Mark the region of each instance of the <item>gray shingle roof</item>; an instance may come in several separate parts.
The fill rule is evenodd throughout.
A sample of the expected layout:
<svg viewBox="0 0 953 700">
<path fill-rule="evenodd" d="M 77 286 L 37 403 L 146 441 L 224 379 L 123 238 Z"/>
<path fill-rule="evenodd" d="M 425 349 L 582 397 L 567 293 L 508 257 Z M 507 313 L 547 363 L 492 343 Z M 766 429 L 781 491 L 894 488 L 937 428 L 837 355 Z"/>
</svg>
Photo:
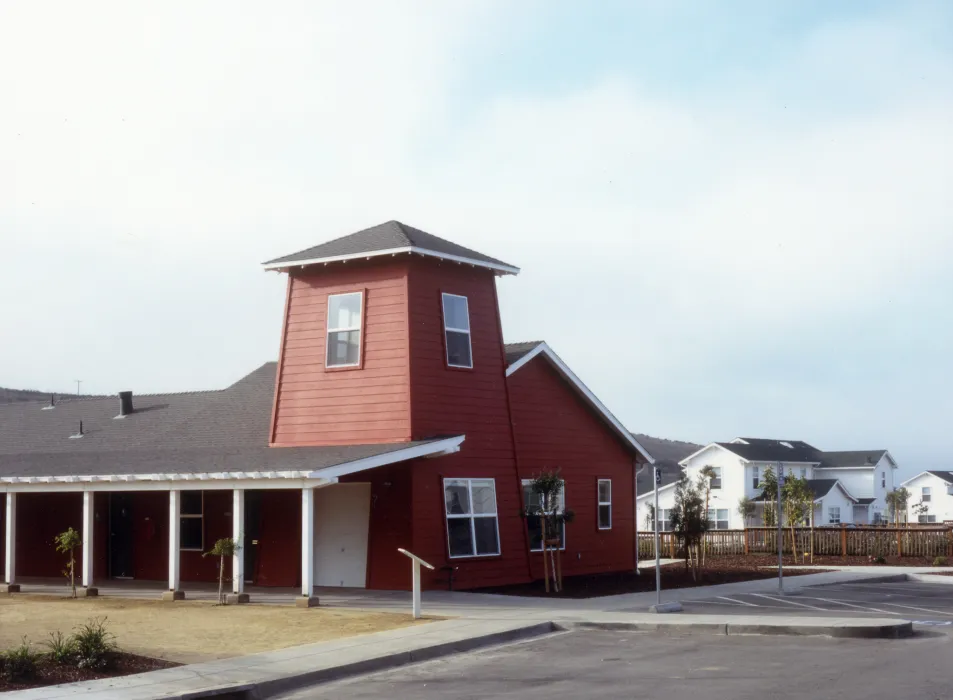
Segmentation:
<svg viewBox="0 0 953 700">
<path fill-rule="evenodd" d="M 662 487 L 678 481 L 682 472 L 678 462 L 702 448 L 702 445 L 682 441 L 663 439 L 641 434 L 635 434 L 636 439 L 652 456 L 655 461 L 655 465 L 662 470 Z M 655 487 L 653 469 L 647 466 L 637 477 L 637 494 L 643 494 L 653 491 Z"/>
<path fill-rule="evenodd" d="M 783 440 L 752 438 L 741 438 L 749 444 L 721 442 L 717 444 L 745 459 L 751 461 L 815 462 L 821 462 L 820 451 L 808 444 L 798 440 Z M 789 443 L 791 447 L 784 446 L 784 442 Z"/>
<path fill-rule="evenodd" d="M 545 341 L 524 341 L 526 342 L 509 343 L 505 344 L 505 358 L 507 366 L 509 366 L 516 362 L 524 356 L 543 343 Z"/>
<path fill-rule="evenodd" d="M 21 402 L 0 406 L 0 477 L 181 473 L 195 473 L 229 471 L 315 470 L 422 445 L 435 440 L 369 445 L 287 448 L 268 448 L 268 435 L 277 363 L 268 362 L 226 389 L 172 394 L 133 396 L 135 412 L 117 420 L 119 401 L 114 397 L 61 400 L 53 410 L 42 410 L 47 402 Z M 84 438 L 70 439 L 78 431 L 79 421 L 83 420 Z"/>
<path fill-rule="evenodd" d="M 943 480 L 948 483 L 953 484 L 953 471 L 944 471 L 928 470 L 928 474 L 929 473 Z"/>
<path fill-rule="evenodd" d="M 876 465 L 887 451 L 885 450 L 866 450 L 864 451 L 826 451 L 822 453 L 823 457 L 822 467 L 836 468 L 853 467 L 871 467 Z"/>
<path fill-rule="evenodd" d="M 518 269 L 504 262 L 447 240 L 393 220 L 300 251 L 265 262 L 265 266 L 273 266 L 299 263 L 303 261 L 319 261 L 324 259 L 375 253 L 402 248 L 414 248 L 433 253 L 438 257 L 445 256 L 452 256 L 480 262 L 495 268 L 508 268 L 502 271 L 518 272 Z"/>
</svg>

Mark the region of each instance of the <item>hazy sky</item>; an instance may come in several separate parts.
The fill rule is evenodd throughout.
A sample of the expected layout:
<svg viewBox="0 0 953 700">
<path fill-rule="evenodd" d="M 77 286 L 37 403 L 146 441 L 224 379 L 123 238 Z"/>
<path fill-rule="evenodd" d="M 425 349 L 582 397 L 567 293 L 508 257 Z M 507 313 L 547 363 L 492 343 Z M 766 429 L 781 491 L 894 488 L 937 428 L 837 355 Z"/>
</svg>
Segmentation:
<svg viewBox="0 0 953 700">
<path fill-rule="evenodd" d="M 0 4 L 0 307 L 0 386 L 69 390 L 147 392 L 223 387 L 277 354 L 285 280 L 258 263 L 394 217 L 522 267 L 523 274 L 499 283 L 507 340 L 545 339 L 632 430 L 701 442 L 743 435 L 803 439 L 825 449 L 889 448 L 905 470 L 952 467 L 948 442 L 953 396 L 953 4 L 881 2 L 728 2 L 496 0 L 413 2 L 166 2 L 21 2 Z"/>
</svg>

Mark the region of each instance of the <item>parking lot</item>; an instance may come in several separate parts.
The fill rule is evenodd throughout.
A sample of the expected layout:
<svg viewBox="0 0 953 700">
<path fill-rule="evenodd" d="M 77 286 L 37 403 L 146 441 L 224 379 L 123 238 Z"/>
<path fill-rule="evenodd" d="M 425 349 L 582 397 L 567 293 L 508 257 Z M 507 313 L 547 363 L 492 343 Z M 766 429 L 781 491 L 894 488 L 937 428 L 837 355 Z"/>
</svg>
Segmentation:
<svg viewBox="0 0 953 700">
<path fill-rule="evenodd" d="M 804 588 L 791 595 L 780 595 L 776 592 L 735 594 L 681 602 L 686 613 L 711 614 L 837 616 L 894 617 L 933 627 L 953 626 L 953 586 L 948 585 L 912 582 L 890 583 L 850 583 Z"/>
</svg>

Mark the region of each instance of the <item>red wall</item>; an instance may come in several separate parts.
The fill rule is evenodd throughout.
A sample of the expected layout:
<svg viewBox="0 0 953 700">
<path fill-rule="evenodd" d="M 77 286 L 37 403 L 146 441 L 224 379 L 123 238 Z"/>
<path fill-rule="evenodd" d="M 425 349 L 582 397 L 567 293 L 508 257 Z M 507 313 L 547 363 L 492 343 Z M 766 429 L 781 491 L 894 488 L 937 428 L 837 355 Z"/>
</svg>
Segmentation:
<svg viewBox="0 0 953 700">
<path fill-rule="evenodd" d="M 56 552 L 53 542 L 55 536 L 71 527 L 78 531 L 82 530 L 82 495 L 78 493 L 18 493 L 17 498 L 17 519 L 16 576 L 21 577 L 62 577 L 67 561 L 67 555 Z M 75 551 L 77 583 L 81 582 L 81 565 L 82 547 Z"/>
<path fill-rule="evenodd" d="M 633 454 L 591 409 L 586 405 L 543 356 L 538 356 L 508 377 L 521 478 L 532 478 L 544 470 L 559 469 L 565 481 L 566 506 L 575 512 L 575 520 L 566 526 L 566 547 L 562 561 L 564 575 L 625 570 L 634 568 L 633 475 Z M 599 530 L 597 520 L 597 479 L 612 479 L 612 526 L 610 530 Z M 543 578 L 541 554 L 535 553 L 531 557 L 534 577 Z"/>
<path fill-rule="evenodd" d="M 411 362 L 410 367 L 412 432 L 415 440 L 440 435 L 466 434 L 460 453 L 432 460 L 420 459 L 412 464 L 413 552 L 439 567 L 448 563 L 460 568 L 455 575 L 455 587 L 464 588 L 523 581 L 529 578 L 524 532 L 506 393 L 502 332 L 500 327 L 494 277 L 490 271 L 428 259 L 416 259 L 411 262 L 408 289 L 410 309 Z M 495 478 L 501 551 L 500 556 L 449 559 L 444 509 L 443 478 Z M 441 294 L 445 292 L 468 297 L 473 361 L 473 370 L 448 368 L 446 362 Z M 429 573 L 423 582 L 430 587 L 446 587 L 444 572 Z"/>
<path fill-rule="evenodd" d="M 5 533 L 6 521 L 5 517 L 6 497 L 6 493 L 0 493 L 0 582 L 4 582 L 5 572 Z"/>
<path fill-rule="evenodd" d="M 301 490 L 266 490 L 262 492 L 261 509 L 261 519 L 256 584 L 264 586 L 291 587 L 300 585 L 301 539 Z"/>
<path fill-rule="evenodd" d="M 271 443 L 277 446 L 384 443 L 410 440 L 407 308 L 407 260 L 384 260 L 346 265 L 323 266 L 290 273 L 284 332 L 281 345 Z M 364 366 L 357 368 L 325 369 L 327 304 L 329 294 L 365 291 L 362 358 Z"/>
<path fill-rule="evenodd" d="M 148 491 L 144 492 L 133 492 L 131 506 L 134 532 L 133 559 L 134 575 L 136 579 L 162 581 L 168 581 L 168 547 L 169 493 L 164 491 Z"/>
<path fill-rule="evenodd" d="M 203 506 L 204 551 L 210 550 L 218 539 L 232 536 L 232 490 L 204 491 Z M 182 582 L 197 581 L 218 581 L 218 568 L 220 561 L 218 557 L 203 557 L 202 551 L 180 551 L 180 576 Z M 226 576 L 231 577 L 231 562 L 226 560 Z"/>
</svg>

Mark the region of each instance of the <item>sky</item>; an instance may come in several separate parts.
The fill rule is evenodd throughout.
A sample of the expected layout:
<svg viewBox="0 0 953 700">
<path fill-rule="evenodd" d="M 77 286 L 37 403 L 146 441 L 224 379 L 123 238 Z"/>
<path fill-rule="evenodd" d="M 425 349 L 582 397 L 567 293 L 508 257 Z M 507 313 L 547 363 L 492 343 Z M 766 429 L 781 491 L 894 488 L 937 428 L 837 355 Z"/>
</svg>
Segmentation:
<svg viewBox="0 0 953 700">
<path fill-rule="evenodd" d="M 630 430 L 703 443 L 742 435 L 805 440 L 823 449 L 890 449 L 903 474 L 952 467 L 946 440 L 953 411 L 953 4 L 946 2 L 711 1 L 407 0 L 334 2 L 167 2 L 150 4 L 93 1 L 0 4 L 0 386 L 68 391 L 143 393 L 224 387 L 278 354 L 285 279 L 261 269 L 260 262 L 394 218 L 519 266 L 524 272 L 498 282 L 506 340 L 545 339 Z"/>
</svg>

